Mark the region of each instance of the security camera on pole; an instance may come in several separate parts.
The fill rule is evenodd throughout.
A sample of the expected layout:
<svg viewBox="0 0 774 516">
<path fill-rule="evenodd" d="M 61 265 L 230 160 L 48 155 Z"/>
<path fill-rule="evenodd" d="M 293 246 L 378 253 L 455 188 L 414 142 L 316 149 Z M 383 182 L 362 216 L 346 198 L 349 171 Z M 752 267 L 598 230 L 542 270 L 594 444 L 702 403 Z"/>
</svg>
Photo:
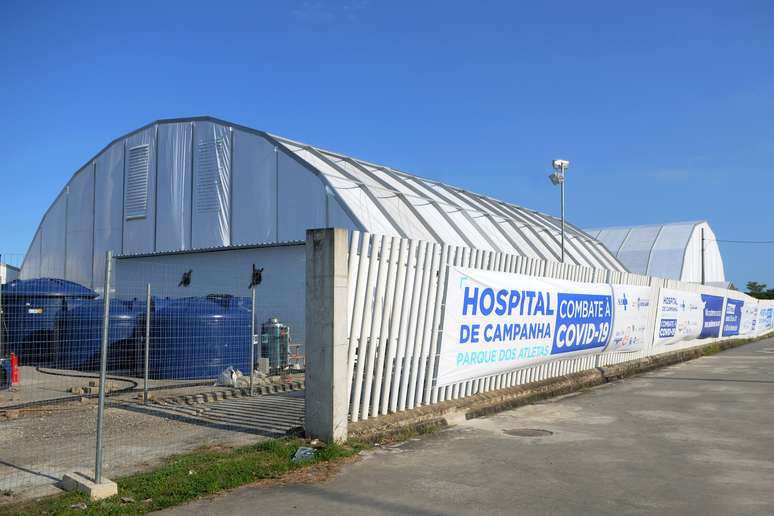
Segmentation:
<svg viewBox="0 0 774 516">
<path fill-rule="evenodd" d="M 564 188 L 566 172 L 569 167 L 570 162 L 566 160 L 553 160 L 552 165 L 554 172 L 548 176 L 552 183 L 560 186 L 561 206 L 561 262 L 564 263 L 564 257 L 565 253 L 564 248 L 564 230 L 565 224 L 564 209 L 565 201 Z"/>
</svg>

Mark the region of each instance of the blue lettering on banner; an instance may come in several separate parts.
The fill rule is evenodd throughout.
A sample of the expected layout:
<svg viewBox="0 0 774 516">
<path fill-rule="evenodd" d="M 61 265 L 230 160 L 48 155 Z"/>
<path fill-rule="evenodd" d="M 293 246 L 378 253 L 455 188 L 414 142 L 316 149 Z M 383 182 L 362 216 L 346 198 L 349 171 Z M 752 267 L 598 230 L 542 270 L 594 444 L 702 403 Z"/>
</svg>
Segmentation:
<svg viewBox="0 0 774 516">
<path fill-rule="evenodd" d="M 729 299 L 727 299 L 726 308 L 724 316 L 722 337 L 739 335 L 742 310 L 744 304 L 743 300 Z"/>
<path fill-rule="evenodd" d="M 677 319 L 661 319 L 659 330 L 659 338 L 661 339 L 674 337 L 676 335 L 677 323 Z"/>
<path fill-rule="evenodd" d="M 557 301 L 555 330 L 551 355 L 574 352 L 606 346 L 609 338 L 612 325 L 612 300 L 610 295 L 573 294 L 559 293 Z"/>
<path fill-rule="evenodd" d="M 705 294 L 701 294 L 703 306 L 703 317 L 702 330 L 698 338 L 709 338 L 718 337 L 720 333 L 721 321 L 723 313 L 723 297 Z"/>
</svg>

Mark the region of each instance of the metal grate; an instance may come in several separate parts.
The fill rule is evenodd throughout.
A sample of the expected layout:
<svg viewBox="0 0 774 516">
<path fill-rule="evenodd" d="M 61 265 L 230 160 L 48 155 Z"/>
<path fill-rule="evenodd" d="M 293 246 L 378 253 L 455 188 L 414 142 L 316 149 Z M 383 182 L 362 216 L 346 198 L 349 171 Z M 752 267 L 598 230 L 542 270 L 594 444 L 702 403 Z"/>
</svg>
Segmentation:
<svg viewBox="0 0 774 516">
<path fill-rule="evenodd" d="M 148 143 L 140 146 L 133 147 L 128 150 L 127 167 L 127 183 L 124 203 L 125 205 L 125 215 L 126 219 L 143 218 L 147 215 L 148 197 L 148 183 L 150 155 Z"/>
<path fill-rule="evenodd" d="M 214 138 L 199 142 L 197 151 L 198 171 L 196 190 L 196 208 L 199 213 L 218 212 L 222 204 L 221 200 L 226 198 L 227 180 L 227 170 L 225 150 L 225 142 L 223 138 Z"/>
</svg>

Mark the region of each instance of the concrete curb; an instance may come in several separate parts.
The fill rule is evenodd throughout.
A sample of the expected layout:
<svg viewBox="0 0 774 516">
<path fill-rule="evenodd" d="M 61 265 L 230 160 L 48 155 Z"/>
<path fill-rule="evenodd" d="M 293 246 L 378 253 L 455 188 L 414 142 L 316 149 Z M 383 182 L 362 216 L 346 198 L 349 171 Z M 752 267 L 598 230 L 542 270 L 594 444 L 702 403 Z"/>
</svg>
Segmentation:
<svg viewBox="0 0 774 516">
<path fill-rule="evenodd" d="M 371 442 L 390 441 L 405 433 L 424 433 L 429 430 L 453 425 L 461 421 L 486 416 L 558 396 L 564 395 L 690 360 L 772 337 L 770 333 L 753 339 L 725 340 L 702 346 L 670 352 L 544 380 L 510 388 L 478 394 L 462 399 L 452 400 L 349 424 L 348 439 Z"/>
<path fill-rule="evenodd" d="M 182 395 L 159 398 L 152 398 L 149 402 L 159 405 L 195 405 L 235 398 L 250 397 L 250 388 L 233 388 L 231 389 L 207 392 L 190 395 Z M 293 381 L 293 382 L 281 384 L 257 385 L 254 388 L 254 395 L 264 395 L 295 391 L 304 390 L 305 386 L 304 381 Z M 139 396 L 141 399 L 142 395 L 140 392 Z"/>
</svg>

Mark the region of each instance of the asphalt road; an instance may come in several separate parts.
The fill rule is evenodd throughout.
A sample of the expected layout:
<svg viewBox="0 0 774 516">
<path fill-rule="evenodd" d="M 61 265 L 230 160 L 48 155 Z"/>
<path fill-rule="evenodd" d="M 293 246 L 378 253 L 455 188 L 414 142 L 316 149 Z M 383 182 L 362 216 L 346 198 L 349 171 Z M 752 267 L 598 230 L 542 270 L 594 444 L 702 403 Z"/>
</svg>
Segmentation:
<svg viewBox="0 0 774 516">
<path fill-rule="evenodd" d="M 566 397 L 467 422 L 444 431 L 365 454 L 360 461 L 345 467 L 336 477 L 324 483 L 275 487 L 245 487 L 223 496 L 200 501 L 166 512 L 170 514 L 308 514 L 313 515 L 408 514 L 425 516 L 447 514 L 561 515 L 566 514 L 627 515 L 633 514 L 686 515 L 774 515 L 774 339 L 770 339 Z"/>
</svg>

